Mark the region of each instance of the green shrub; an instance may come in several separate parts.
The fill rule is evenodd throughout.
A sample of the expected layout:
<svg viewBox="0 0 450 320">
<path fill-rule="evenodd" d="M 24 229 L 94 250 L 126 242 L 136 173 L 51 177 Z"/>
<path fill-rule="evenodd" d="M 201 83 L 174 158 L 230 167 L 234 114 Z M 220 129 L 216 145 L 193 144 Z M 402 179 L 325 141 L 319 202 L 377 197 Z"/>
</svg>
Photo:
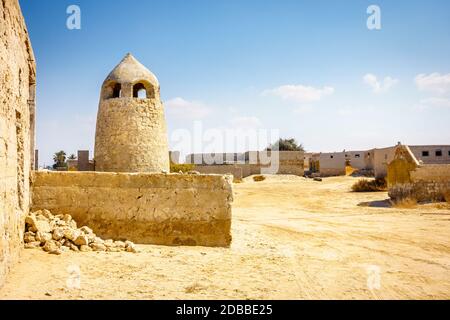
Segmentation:
<svg viewBox="0 0 450 320">
<path fill-rule="evenodd" d="M 383 178 L 378 178 L 374 180 L 362 179 L 355 183 L 352 187 L 352 191 L 355 192 L 372 192 L 387 191 L 387 183 L 385 179 Z"/>
</svg>

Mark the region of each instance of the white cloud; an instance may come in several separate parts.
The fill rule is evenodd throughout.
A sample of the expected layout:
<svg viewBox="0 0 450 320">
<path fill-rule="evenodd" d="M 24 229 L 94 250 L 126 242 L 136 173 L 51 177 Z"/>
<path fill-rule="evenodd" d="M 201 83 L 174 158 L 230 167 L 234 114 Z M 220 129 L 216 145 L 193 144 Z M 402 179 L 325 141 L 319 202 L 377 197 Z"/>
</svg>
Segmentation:
<svg viewBox="0 0 450 320">
<path fill-rule="evenodd" d="M 373 92 L 377 94 L 386 92 L 396 85 L 399 81 L 398 79 L 395 79 L 389 76 L 385 77 L 382 81 L 379 81 L 377 77 L 375 75 L 368 73 L 363 77 L 363 81 L 372 88 Z"/>
<path fill-rule="evenodd" d="M 337 111 L 340 116 L 350 116 L 354 114 L 355 113 L 355 109 L 351 107 L 342 107 L 344 108 L 339 108 L 338 111 Z"/>
<path fill-rule="evenodd" d="M 300 106 L 294 109 L 293 108 L 293 113 L 302 115 L 307 114 L 313 111 L 313 107 L 309 105 L 303 105 L 305 106 Z"/>
<path fill-rule="evenodd" d="M 256 129 L 262 127 L 262 123 L 259 118 L 255 117 L 236 117 L 231 120 L 230 123 L 233 128 L 242 129 Z"/>
<path fill-rule="evenodd" d="M 344 117 L 352 116 L 355 117 L 364 117 L 371 116 L 374 112 L 378 114 L 379 107 L 369 106 L 371 105 L 357 106 L 347 105 L 337 109 L 337 114 Z"/>
<path fill-rule="evenodd" d="M 449 107 L 450 109 L 450 99 L 444 98 L 437 98 L 435 97 L 431 98 L 423 99 L 420 103 L 425 104 L 438 107 Z"/>
<path fill-rule="evenodd" d="M 420 91 L 424 91 L 436 93 L 441 95 L 450 92 L 450 74 L 442 75 L 438 73 L 433 73 L 428 75 L 424 74 L 420 74 L 415 77 L 415 81 L 416 85 Z"/>
<path fill-rule="evenodd" d="M 165 102 L 165 106 L 168 114 L 181 118 L 185 118 L 198 119 L 204 118 L 212 112 L 211 108 L 207 106 L 201 102 L 195 101 L 188 101 L 180 97 L 176 97 Z"/>
<path fill-rule="evenodd" d="M 231 106 L 227 108 L 228 112 L 234 114 L 238 113 L 239 109 L 238 111 L 238 108 Z"/>
<path fill-rule="evenodd" d="M 416 106 L 417 109 L 423 110 L 431 108 L 450 108 L 450 99 L 446 98 L 439 98 L 433 97 L 431 98 L 427 98 L 420 101 L 419 105 Z"/>
<path fill-rule="evenodd" d="M 325 96 L 333 94 L 335 90 L 333 87 L 326 86 L 322 88 L 315 88 L 311 86 L 297 85 L 285 85 L 269 90 L 264 91 L 262 95 L 271 95 L 280 97 L 284 100 L 304 103 L 305 102 L 312 102 L 321 100 Z"/>
</svg>

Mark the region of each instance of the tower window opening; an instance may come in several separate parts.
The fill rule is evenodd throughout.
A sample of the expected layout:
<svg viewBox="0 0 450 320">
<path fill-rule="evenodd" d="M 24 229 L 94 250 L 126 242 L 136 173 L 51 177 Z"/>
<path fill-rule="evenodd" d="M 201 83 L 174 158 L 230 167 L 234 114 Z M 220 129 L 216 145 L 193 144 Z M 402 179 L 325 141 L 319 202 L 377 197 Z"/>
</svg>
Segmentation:
<svg viewBox="0 0 450 320">
<path fill-rule="evenodd" d="M 133 96 L 134 98 L 143 99 L 148 99 L 147 90 L 143 83 L 138 83 L 133 86 Z"/>
<path fill-rule="evenodd" d="M 112 98 L 120 98 L 122 94 L 121 86 L 122 85 L 118 83 L 114 85 L 113 90 Z"/>
</svg>

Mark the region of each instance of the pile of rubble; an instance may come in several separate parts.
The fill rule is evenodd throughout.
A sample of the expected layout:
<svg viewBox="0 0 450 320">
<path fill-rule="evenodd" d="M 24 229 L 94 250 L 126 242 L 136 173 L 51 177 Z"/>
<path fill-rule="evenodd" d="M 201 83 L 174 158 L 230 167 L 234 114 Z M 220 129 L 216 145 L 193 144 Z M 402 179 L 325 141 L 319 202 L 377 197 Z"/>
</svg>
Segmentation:
<svg viewBox="0 0 450 320">
<path fill-rule="evenodd" d="M 92 251 L 103 252 L 118 252 L 123 251 L 137 253 L 136 245 L 129 241 L 121 242 L 123 241 L 103 240 L 100 238 L 89 228 L 85 226 L 78 228 L 75 220 L 73 220 L 71 215 L 53 215 L 49 210 L 41 210 L 30 214 L 25 218 L 26 227 L 24 236 L 25 248 L 29 249 L 40 248 L 49 253 L 58 255 L 70 250 L 78 252 L 88 252 Z"/>
</svg>

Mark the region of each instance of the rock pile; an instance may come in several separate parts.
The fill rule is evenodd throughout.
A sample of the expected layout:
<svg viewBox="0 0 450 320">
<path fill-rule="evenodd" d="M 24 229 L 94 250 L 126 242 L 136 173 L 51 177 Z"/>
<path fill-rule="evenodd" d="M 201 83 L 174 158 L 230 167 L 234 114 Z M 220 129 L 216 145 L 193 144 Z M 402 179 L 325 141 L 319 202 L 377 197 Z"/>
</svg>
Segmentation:
<svg viewBox="0 0 450 320">
<path fill-rule="evenodd" d="M 49 210 L 41 210 L 30 214 L 25 218 L 26 227 L 24 236 L 25 248 L 29 249 L 40 248 L 49 253 L 59 255 L 66 251 L 85 252 L 95 251 L 100 252 L 118 252 L 123 251 L 137 253 L 136 245 L 129 241 L 121 242 L 123 241 L 103 240 L 95 235 L 92 229 L 85 226 L 78 228 L 75 220 L 73 220 L 71 215 L 53 215 Z"/>
</svg>

